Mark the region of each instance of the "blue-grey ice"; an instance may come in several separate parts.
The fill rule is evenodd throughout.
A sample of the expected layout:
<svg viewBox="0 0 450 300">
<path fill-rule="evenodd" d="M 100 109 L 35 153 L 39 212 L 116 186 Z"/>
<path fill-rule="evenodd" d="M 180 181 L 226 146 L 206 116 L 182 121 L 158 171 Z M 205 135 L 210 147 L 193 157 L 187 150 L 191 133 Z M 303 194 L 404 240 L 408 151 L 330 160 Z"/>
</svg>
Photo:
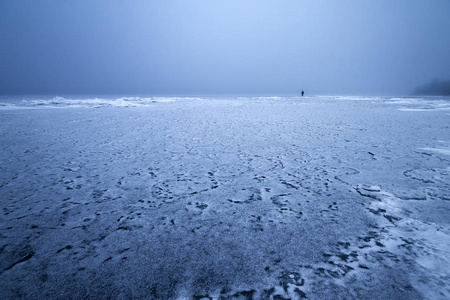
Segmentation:
<svg viewBox="0 0 450 300">
<path fill-rule="evenodd" d="M 93 299 L 97 298 L 138 299 L 450 299 L 450 102 L 448 98 L 324 97 L 169 98 L 50 98 L 0 99 L 0 283 L 1 297 L 7 299 Z"/>
</svg>

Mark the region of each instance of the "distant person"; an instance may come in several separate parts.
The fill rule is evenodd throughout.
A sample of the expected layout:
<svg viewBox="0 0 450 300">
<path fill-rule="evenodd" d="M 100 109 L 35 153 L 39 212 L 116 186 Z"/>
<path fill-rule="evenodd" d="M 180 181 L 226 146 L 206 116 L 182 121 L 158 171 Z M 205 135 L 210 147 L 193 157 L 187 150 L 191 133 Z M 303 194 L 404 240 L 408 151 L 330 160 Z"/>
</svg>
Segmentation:
<svg viewBox="0 0 450 300">
<path fill-rule="evenodd" d="M 302 98 L 304 95 L 304 91 L 301 92 Z"/>
</svg>

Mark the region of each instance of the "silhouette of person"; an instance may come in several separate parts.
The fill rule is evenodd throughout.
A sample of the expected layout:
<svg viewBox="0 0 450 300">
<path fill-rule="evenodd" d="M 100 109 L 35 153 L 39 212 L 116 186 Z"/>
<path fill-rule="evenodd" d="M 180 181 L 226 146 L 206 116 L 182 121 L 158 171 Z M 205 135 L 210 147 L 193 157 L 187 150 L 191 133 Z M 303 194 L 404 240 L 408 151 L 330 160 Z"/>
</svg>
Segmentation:
<svg viewBox="0 0 450 300">
<path fill-rule="evenodd" d="M 301 92 L 302 98 L 304 95 L 304 91 Z"/>
</svg>

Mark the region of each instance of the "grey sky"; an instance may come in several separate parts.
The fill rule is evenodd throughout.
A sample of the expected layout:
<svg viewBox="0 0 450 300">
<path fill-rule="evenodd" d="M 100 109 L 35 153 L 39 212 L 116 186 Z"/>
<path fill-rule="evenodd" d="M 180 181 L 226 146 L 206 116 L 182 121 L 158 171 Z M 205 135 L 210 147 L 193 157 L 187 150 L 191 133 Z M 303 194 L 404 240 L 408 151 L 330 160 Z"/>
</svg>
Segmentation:
<svg viewBox="0 0 450 300">
<path fill-rule="evenodd" d="M 417 86 L 436 78 L 450 78 L 450 0 L 343 0 L 337 1 L 295 0 L 238 0 L 216 1 L 212 0 L 98 1 L 2 0 L 0 4 L 0 94 L 59 94 L 205 95 L 294 95 L 303 89 L 311 94 L 408 94 Z"/>
</svg>

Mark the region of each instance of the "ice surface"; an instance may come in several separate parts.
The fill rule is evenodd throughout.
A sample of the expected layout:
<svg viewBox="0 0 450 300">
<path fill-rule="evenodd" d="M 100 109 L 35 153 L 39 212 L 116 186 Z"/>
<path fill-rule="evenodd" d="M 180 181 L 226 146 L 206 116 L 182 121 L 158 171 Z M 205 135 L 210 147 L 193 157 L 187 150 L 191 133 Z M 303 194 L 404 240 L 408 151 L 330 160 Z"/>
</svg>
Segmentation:
<svg viewBox="0 0 450 300">
<path fill-rule="evenodd" d="M 409 98 L 322 96 L 318 97 L 160 98 L 52 98 L 0 99 L 0 197 L 2 213 L 0 220 L 0 289 L 4 299 L 28 298 L 262 299 L 448 299 L 450 295 L 450 158 L 447 154 L 450 138 L 447 98 Z"/>
</svg>

